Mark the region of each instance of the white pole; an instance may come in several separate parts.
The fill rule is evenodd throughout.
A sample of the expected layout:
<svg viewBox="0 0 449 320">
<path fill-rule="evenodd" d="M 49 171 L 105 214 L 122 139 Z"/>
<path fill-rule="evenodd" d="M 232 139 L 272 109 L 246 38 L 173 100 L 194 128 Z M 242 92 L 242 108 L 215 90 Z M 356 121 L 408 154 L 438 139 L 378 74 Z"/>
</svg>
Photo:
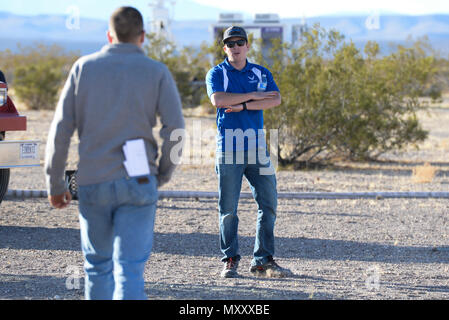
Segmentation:
<svg viewBox="0 0 449 320">
<path fill-rule="evenodd" d="M 278 193 L 278 199 L 292 199 L 315 200 L 350 199 L 377 199 L 418 198 L 444 198 L 449 199 L 449 192 L 404 192 L 282 192 Z M 166 198 L 218 198 L 218 192 L 188 191 L 159 190 L 159 199 Z M 8 190 L 6 196 L 8 198 L 47 198 L 47 190 Z M 240 198 L 246 199 L 249 198 L 253 198 L 252 193 L 242 192 Z"/>
</svg>

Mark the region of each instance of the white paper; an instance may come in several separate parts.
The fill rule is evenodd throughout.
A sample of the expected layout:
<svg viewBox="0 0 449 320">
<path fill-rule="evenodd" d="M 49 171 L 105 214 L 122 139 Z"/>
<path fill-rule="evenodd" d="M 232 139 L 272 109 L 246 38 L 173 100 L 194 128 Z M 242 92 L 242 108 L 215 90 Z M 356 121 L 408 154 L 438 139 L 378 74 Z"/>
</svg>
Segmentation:
<svg viewBox="0 0 449 320">
<path fill-rule="evenodd" d="M 128 140 L 122 148 L 126 159 L 123 163 L 128 174 L 131 177 L 141 176 L 150 174 L 150 168 L 149 168 L 147 156 L 143 139 L 137 139 L 135 140 Z"/>
</svg>

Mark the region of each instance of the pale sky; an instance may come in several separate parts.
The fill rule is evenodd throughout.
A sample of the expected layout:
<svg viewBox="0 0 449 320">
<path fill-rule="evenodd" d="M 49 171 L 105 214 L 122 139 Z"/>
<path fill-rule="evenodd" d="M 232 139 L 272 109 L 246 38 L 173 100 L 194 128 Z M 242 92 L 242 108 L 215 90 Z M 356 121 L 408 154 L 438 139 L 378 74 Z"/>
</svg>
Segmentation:
<svg viewBox="0 0 449 320">
<path fill-rule="evenodd" d="M 371 0 L 367 1 L 359 0 L 310 0 L 306 1 L 284 0 L 175 0 L 174 20 L 199 19 L 207 20 L 219 18 L 214 13 L 212 17 L 210 8 L 195 5 L 195 3 L 210 7 L 218 8 L 224 12 L 234 12 L 241 13 L 247 16 L 252 16 L 256 13 L 278 13 L 281 18 L 297 18 L 339 14 L 343 13 L 364 14 L 368 15 L 374 13 L 397 13 L 413 15 L 433 14 L 437 13 L 449 14 L 449 0 Z M 68 8 L 75 6 L 79 9 L 81 17 L 95 18 L 107 20 L 114 9 L 123 5 L 131 5 L 140 10 L 145 17 L 150 17 L 151 9 L 148 4 L 153 0 L 26 0 L 0 0 L 0 11 L 4 11 L 22 15 L 56 14 L 63 15 L 68 14 Z M 174 1 L 168 0 L 165 3 L 169 4 Z"/>
<path fill-rule="evenodd" d="M 399 13 L 411 15 L 416 15 L 442 13 L 449 13 L 449 0 L 372 0 L 368 1 L 358 0 L 331 0 L 323 1 L 317 0 L 313 1 L 271 0 L 204 0 L 194 0 L 195 2 L 206 5 L 217 7 L 227 11 L 243 11 L 247 13 L 278 13 L 283 18 L 294 17 L 328 15 L 339 13 L 363 13 L 363 14 L 375 12 Z"/>
</svg>

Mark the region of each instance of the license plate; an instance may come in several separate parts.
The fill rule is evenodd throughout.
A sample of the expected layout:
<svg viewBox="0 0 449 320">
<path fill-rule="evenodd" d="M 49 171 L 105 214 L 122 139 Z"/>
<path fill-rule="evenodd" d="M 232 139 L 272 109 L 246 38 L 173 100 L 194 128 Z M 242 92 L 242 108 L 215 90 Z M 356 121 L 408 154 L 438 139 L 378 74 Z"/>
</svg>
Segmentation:
<svg viewBox="0 0 449 320">
<path fill-rule="evenodd" d="M 20 159 L 37 159 L 38 155 L 38 144 L 36 143 L 21 143 L 20 146 Z"/>
</svg>

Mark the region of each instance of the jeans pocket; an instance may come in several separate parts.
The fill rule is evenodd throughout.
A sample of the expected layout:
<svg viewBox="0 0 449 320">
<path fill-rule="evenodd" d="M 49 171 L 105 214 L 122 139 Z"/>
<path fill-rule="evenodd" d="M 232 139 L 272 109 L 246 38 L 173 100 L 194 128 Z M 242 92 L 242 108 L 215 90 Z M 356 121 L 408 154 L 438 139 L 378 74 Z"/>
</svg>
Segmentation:
<svg viewBox="0 0 449 320">
<path fill-rule="evenodd" d="M 233 152 L 219 152 L 221 153 L 217 153 L 216 157 L 215 166 L 215 171 L 217 175 L 221 176 L 225 176 L 229 174 L 228 171 L 230 170 L 232 171 L 234 167 L 234 156 Z"/>
<path fill-rule="evenodd" d="M 78 193 L 79 201 L 88 204 L 99 204 L 101 201 L 102 196 L 100 195 L 103 193 L 102 186 L 101 184 L 96 184 L 94 185 L 78 186 Z"/>
<path fill-rule="evenodd" d="M 158 197 L 157 184 L 157 180 L 155 176 L 148 176 L 149 182 L 147 183 L 139 183 L 137 179 L 135 178 L 129 180 L 128 188 L 129 196 L 130 203 L 141 206 L 150 205 L 157 203 Z"/>
<path fill-rule="evenodd" d="M 218 165 L 216 170 L 219 177 L 225 177 L 233 174 L 234 170 L 234 166 L 229 164 L 220 164 Z"/>
</svg>

